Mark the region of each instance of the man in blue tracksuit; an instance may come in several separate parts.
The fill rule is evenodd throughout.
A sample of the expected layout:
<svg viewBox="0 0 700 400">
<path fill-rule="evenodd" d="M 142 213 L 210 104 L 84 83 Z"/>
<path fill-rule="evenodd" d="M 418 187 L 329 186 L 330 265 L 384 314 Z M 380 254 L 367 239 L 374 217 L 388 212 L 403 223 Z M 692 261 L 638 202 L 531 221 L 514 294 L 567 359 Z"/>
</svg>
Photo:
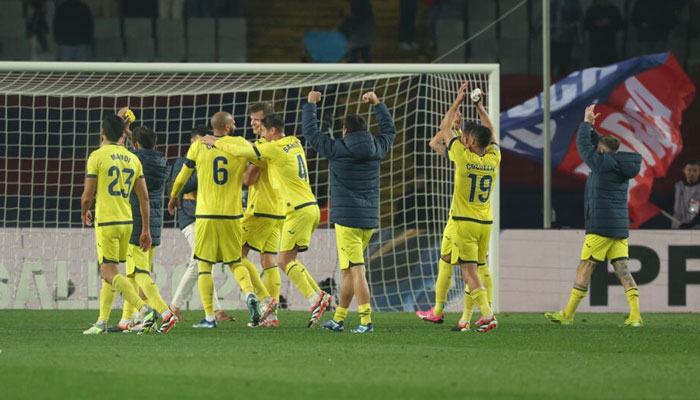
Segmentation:
<svg viewBox="0 0 700 400">
<path fill-rule="evenodd" d="M 321 92 L 311 91 L 308 96 L 308 102 L 303 106 L 302 121 L 302 131 L 307 143 L 318 153 L 330 161 L 331 210 L 330 217 L 335 226 L 338 255 L 343 278 L 340 294 L 340 303 L 333 318 L 321 324 L 324 328 L 339 332 L 344 330 L 344 323 L 353 295 L 357 297 L 359 314 L 361 318 L 360 325 L 351 332 L 356 333 L 373 332 L 371 317 L 370 294 L 365 275 L 364 251 L 368 244 L 374 229 L 378 227 L 379 187 L 380 167 L 382 160 L 389 150 L 397 133 L 391 116 L 385 104 L 381 103 L 373 92 L 367 92 L 362 97 L 363 102 L 372 104 L 379 126 L 380 133 L 375 137 L 369 132 L 366 121 L 360 115 L 349 115 L 345 119 L 342 139 L 333 139 L 321 133 L 318 123 L 316 103 L 321 99 Z"/>
<path fill-rule="evenodd" d="M 574 315 L 579 303 L 586 295 L 593 270 L 597 263 L 610 261 L 625 290 L 630 307 L 630 312 L 622 326 L 631 327 L 641 327 L 643 323 L 639 309 L 638 288 L 628 268 L 628 245 L 627 240 L 629 236 L 628 197 L 629 180 L 633 178 L 640 172 L 641 157 L 638 153 L 618 152 L 620 141 L 614 137 L 601 135 L 593 129 L 593 125 L 599 114 L 595 114 L 593 104 L 585 109 L 584 121 L 579 126 L 577 141 L 577 149 L 582 159 L 591 170 L 586 181 L 584 200 L 586 237 L 582 250 L 576 278 L 569 302 L 565 309 L 545 315 L 550 321 L 562 324 L 573 324 Z"/>
</svg>

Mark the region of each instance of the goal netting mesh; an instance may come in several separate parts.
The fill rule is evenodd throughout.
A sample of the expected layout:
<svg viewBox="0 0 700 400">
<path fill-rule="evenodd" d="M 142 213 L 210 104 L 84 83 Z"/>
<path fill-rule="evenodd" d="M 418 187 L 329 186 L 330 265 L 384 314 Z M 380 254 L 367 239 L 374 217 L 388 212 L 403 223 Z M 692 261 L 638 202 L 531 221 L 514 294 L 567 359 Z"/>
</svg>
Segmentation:
<svg viewBox="0 0 700 400">
<path fill-rule="evenodd" d="M 396 139 L 381 168 L 380 223 L 365 254 L 374 309 L 381 310 L 409 310 L 429 308 L 433 301 L 441 237 L 450 205 L 454 172 L 446 158 L 431 151 L 428 145 L 462 81 L 485 92 L 492 121 L 498 121 L 497 67 L 455 66 L 456 72 L 430 72 L 431 65 L 423 72 L 404 72 L 399 65 L 362 73 L 362 67 L 350 72 L 325 72 L 317 68 L 310 72 L 262 72 L 249 65 L 246 72 L 198 71 L 196 65 L 188 72 L 95 72 L 88 63 L 82 71 L 58 72 L 45 68 L 43 72 L 0 70 L 0 126 L 3 130 L 0 154 L 0 215 L 2 251 L 0 258 L 0 308 L 95 308 L 99 289 L 93 229 L 81 225 L 80 206 L 87 156 L 99 146 L 102 117 L 128 105 L 137 115 L 135 126 L 147 125 L 158 133 L 158 148 L 170 163 L 188 151 L 190 130 L 197 124 L 207 124 L 212 114 L 223 109 L 234 116 L 238 135 L 254 139 L 246 109 L 254 102 L 267 101 L 285 118 L 287 134 L 301 137 L 301 109 L 311 88 L 324 93 L 319 106 L 320 130 L 336 138 L 341 136 L 343 117 L 358 113 L 368 120 L 371 132 L 377 134 L 378 128 L 370 107 L 360 102 L 361 94 L 372 89 L 389 108 L 397 129 Z M 330 205 L 328 162 L 306 147 L 310 181 L 322 211 L 322 221 L 312 240 L 312 249 L 300 257 L 315 278 L 327 285 L 340 284 L 334 232 L 328 220 Z M 163 242 L 156 254 L 154 275 L 164 297 L 168 302 L 187 263 L 190 251 L 175 222 L 166 212 Z M 218 269 L 217 282 L 218 294 L 225 306 L 236 307 L 239 303 L 238 287 L 226 269 Z M 458 267 L 449 293 L 447 310 L 461 310 L 463 286 Z M 305 309 L 306 304 L 287 279 L 283 279 L 282 294 L 290 308 Z M 478 121 L 476 108 L 468 104 L 461 109 L 466 119 Z M 197 293 L 189 302 L 189 308 L 199 307 Z M 497 223 L 493 237 L 497 240 Z"/>
</svg>

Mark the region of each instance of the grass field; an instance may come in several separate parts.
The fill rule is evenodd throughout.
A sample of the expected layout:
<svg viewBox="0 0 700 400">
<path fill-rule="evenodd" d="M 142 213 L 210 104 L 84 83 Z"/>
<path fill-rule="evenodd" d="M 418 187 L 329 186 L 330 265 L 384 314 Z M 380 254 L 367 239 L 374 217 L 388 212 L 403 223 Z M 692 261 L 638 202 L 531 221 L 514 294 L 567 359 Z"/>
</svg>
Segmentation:
<svg viewBox="0 0 700 400">
<path fill-rule="evenodd" d="M 499 329 L 485 334 L 451 332 L 448 325 L 435 325 L 423 322 L 410 313 L 374 313 L 375 333 L 358 335 L 305 328 L 307 313 L 281 312 L 282 329 L 245 328 L 246 312 L 236 311 L 237 322 L 220 324 L 219 329 L 204 331 L 189 327 L 202 314 L 186 311 L 187 320 L 165 335 L 110 334 L 86 337 L 80 333 L 96 318 L 96 311 L 0 311 L 0 399 L 123 399 L 220 398 L 243 399 L 266 398 L 293 399 L 459 399 L 524 398 L 687 399 L 700 397 L 700 316 L 691 314 L 646 314 L 644 329 L 618 328 L 622 314 L 579 314 L 573 327 L 550 324 L 541 314 L 501 314 Z M 351 313 L 350 326 L 357 324 L 359 318 Z M 448 315 L 448 322 L 456 321 L 458 315 Z"/>
</svg>

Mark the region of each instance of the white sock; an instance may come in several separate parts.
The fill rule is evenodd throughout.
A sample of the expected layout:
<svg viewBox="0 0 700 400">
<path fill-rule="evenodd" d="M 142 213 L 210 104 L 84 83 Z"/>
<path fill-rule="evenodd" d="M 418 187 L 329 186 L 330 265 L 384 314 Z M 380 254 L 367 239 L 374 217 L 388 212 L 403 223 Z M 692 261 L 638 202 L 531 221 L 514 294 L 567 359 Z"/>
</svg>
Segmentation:
<svg viewBox="0 0 700 400">
<path fill-rule="evenodd" d="M 166 320 L 171 317 L 172 313 L 168 308 L 161 316 L 161 320 Z"/>
<path fill-rule="evenodd" d="M 121 319 L 119 323 L 119 325 L 120 325 L 124 326 L 129 324 L 131 322 L 130 320 L 122 319 Z"/>
<path fill-rule="evenodd" d="M 213 315 L 205 315 L 205 320 L 209 322 L 215 321 L 215 316 Z"/>
</svg>

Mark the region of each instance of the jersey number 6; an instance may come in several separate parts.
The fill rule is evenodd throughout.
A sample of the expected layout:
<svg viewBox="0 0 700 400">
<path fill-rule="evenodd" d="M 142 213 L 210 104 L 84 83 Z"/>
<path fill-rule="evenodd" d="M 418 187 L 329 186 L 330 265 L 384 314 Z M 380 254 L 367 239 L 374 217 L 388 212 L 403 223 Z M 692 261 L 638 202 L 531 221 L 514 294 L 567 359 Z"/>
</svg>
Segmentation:
<svg viewBox="0 0 700 400">
<path fill-rule="evenodd" d="M 213 178 L 215 183 L 219 185 L 224 185 L 228 180 L 228 170 L 224 167 L 229 163 L 225 157 L 220 156 L 213 159 Z"/>
</svg>

